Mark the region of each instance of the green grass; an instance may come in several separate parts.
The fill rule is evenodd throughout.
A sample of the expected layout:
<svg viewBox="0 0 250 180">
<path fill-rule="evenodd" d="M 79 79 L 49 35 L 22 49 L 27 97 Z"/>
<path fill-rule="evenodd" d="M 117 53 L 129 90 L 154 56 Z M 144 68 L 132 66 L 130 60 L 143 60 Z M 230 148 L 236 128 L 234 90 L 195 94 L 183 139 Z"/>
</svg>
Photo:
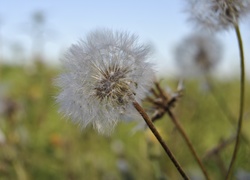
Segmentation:
<svg viewBox="0 0 250 180">
<path fill-rule="evenodd" d="M 39 63 L 35 63 L 33 67 L 9 66 L 0 66 L 0 99 L 6 99 L 12 109 L 0 115 L 0 127 L 5 136 L 5 142 L 0 145 L 0 179 L 42 179 L 89 179 L 93 180 L 106 179 L 144 179 L 157 179 L 161 176 L 170 177 L 170 179 L 180 179 L 180 176 L 150 131 L 139 131 L 132 135 L 132 130 L 137 123 L 120 123 L 111 137 L 103 137 L 91 128 L 85 129 L 81 131 L 80 127 L 63 118 L 57 111 L 58 107 L 53 98 L 59 92 L 53 85 L 53 80 L 60 71 Z M 184 95 L 175 107 L 174 112 L 185 129 L 200 157 L 203 157 L 208 150 L 235 134 L 237 127 L 232 125 L 213 95 L 209 91 L 205 91 L 200 88 L 199 82 L 193 81 L 186 81 Z M 183 140 L 168 117 L 164 116 L 162 120 L 155 123 L 162 134 L 168 145 L 186 172 L 190 175 L 202 177 L 201 172 Z M 223 97 L 225 104 L 237 121 L 239 101 L 239 82 L 235 80 L 224 82 L 213 80 L 216 97 Z M 250 144 L 242 140 L 235 170 L 244 170 L 250 172 Z M 243 133 L 246 140 L 250 142 L 250 94 L 248 90 L 250 86 L 248 81 L 246 88 L 246 103 Z M 220 179 L 222 175 L 214 156 L 203 161 L 213 179 Z M 220 152 L 220 156 L 227 170 L 231 158 L 233 147 L 233 142 Z M 128 173 L 126 177 L 119 171 L 118 162 L 126 162 L 128 167 Z M 176 84 L 177 80 L 166 80 L 168 84 Z"/>
</svg>

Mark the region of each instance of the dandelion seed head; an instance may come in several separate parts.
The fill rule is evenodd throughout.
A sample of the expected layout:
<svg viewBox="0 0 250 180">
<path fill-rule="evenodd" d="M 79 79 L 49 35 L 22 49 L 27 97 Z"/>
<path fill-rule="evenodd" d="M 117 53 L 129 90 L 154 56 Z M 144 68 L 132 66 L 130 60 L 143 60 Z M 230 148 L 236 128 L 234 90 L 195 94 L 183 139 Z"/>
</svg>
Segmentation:
<svg viewBox="0 0 250 180">
<path fill-rule="evenodd" d="M 248 0 L 187 0 L 187 6 L 186 10 L 189 14 L 189 19 L 190 21 L 194 21 L 198 26 L 204 29 L 207 29 L 211 31 L 218 31 L 227 29 L 239 23 L 239 20 L 245 17 L 250 14 L 250 1 Z"/>
<path fill-rule="evenodd" d="M 179 66 L 181 71 L 181 75 L 184 77 L 198 77 L 205 74 L 209 73 L 218 63 L 221 59 L 222 53 L 222 48 L 220 43 L 215 37 L 208 34 L 201 33 L 197 33 L 191 35 L 186 38 L 177 46 L 175 54 L 176 60 L 177 65 Z"/>
<path fill-rule="evenodd" d="M 151 50 L 150 46 L 139 43 L 138 37 L 127 32 L 117 32 L 107 29 L 98 29 L 88 34 L 85 40 L 81 40 L 76 44 L 72 45 L 66 53 L 62 61 L 65 68 L 66 72 L 58 77 L 56 81 L 57 85 L 61 88 L 61 92 L 57 97 L 57 101 L 60 105 L 60 110 L 63 114 L 82 126 L 92 125 L 99 133 L 107 134 L 111 132 L 121 117 L 121 116 L 135 114 L 132 104 L 132 100 L 140 101 L 151 85 L 154 74 L 151 63 L 147 62 L 151 54 Z"/>
</svg>

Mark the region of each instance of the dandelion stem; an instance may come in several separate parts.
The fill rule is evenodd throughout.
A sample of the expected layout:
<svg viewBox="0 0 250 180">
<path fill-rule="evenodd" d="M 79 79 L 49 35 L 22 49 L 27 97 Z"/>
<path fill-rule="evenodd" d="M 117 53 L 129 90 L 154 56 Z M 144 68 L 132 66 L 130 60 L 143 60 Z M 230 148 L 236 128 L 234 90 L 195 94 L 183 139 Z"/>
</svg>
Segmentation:
<svg viewBox="0 0 250 180">
<path fill-rule="evenodd" d="M 150 129 L 157 139 L 169 157 L 171 161 L 172 161 L 176 168 L 179 172 L 183 178 L 183 179 L 187 180 L 189 179 L 176 159 L 166 144 L 157 130 L 149 117 L 142 107 L 140 106 L 138 102 L 134 101 L 133 104 L 133 105 L 135 108 L 141 115 L 147 124 Z"/>
<path fill-rule="evenodd" d="M 233 170 L 233 168 L 236 158 L 239 148 L 240 141 L 240 137 L 242 126 L 243 116 L 244 108 L 244 104 L 245 86 L 245 72 L 244 55 L 243 44 L 241 35 L 239 27 L 236 23 L 235 26 L 235 30 L 237 37 L 240 54 L 241 71 L 240 90 L 240 100 L 239 115 L 237 129 L 236 141 L 235 143 L 234 150 L 230 164 L 229 168 L 227 172 L 226 180 L 230 179 L 231 174 Z"/>
<path fill-rule="evenodd" d="M 166 109 L 167 112 L 173 122 L 180 133 L 184 139 L 186 143 L 194 157 L 201 169 L 206 179 L 208 180 L 210 179 L 208 174 L 203 164 L 197 154 L 192 144 L 183 128 L 175 116 L 170 109 Z"/>
<path fill-rule="evenodd" d="M 206 179 L 208 180 L 210 179 L 206 170 L 200 159 L 197 154 L 194 148 L 185 131 L 176 117 L 172 112 L 170 108 L 173 102 L 174 103 L 176 100 L 176 98 L 169 99 L 168 95 L 163 91 L 159 84 L 160 83 L 155 82 L 155 85 L 158 91 L 159 91 L 159 95 L 162 99 L 167 100 L 169 101 L 166 107 L 164 104 L 162 107 L 164 110 L 164 112 L 167 112 L 169 116 L 175 125 L 177 129 L 185 141 L 192 154 L 197 162 L 203 173 Z M 160 114 L 159 118 L 165 114 Z M 158 97 L 158 94 L 156 94 L 156 97 Z M 156 118 L 158 117 L 154 117 Z M 153 119 L 155 120 L 157 119 Z"/>
</svg>

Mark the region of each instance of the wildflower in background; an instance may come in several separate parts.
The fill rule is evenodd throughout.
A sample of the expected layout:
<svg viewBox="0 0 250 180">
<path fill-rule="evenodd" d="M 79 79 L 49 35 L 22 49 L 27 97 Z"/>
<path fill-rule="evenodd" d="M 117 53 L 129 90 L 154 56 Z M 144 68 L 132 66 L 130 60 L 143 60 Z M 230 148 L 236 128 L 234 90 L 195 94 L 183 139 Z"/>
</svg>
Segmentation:
<svg viewBox="0 0 250 180">
<path fill-rule="evenodd" d="M 107 29 L 100 29 L 92 32 L 87 35 L 85 40 L 81 40 L 76 44 L 72 45 L 66 53 L 62 61 L 64 67 L 67 71 L 60 75 L 56 81 L 61 90 L 60 94 L 56 97 L 57 101 L 60 105 L 60 111 L 66 116 L 71 118 L 75 123 L 79 123 L 83 128 L 90 124 L 101 133 L 110 133 L 120 119 L 121 115 L 130 115 L 135 109 L 132 104 L 134 100 L 139 101 L 143 98 L 145 93 L 151 84 L 154 75 L 151 64 L 147 62 L 151 51 L 150 46 L 139 44 L 137 36 L 124 32 L 117 32 Z"/>
<path fill-rule="evenodd" d="M 200 75 L 205 75 L 211 71 L 218 63 L 221 59 L 222 52 L 222 48 L 220 42 L 213 36 L 206 34 L 201 33 L 197 33 L 191 35 L 184 39 L 176 49 L 175 55 L 176 59 L 176 62 L 179 66 L 181 70 L 181 73 L 183 77 L 189 77 L 191 76 L 200 77 Z"/>
<path fill-rule="evenodd" d="M 216 30 L 214 31 L 224 30 L 234 26 L 234 25 L 239 23 L 239 20 L 250 13 L 250 1 L 248 0 L 187 0 L 187 6 L 186 11 L 189 12 L 190 17 L 188 18 L 192 21 L 194 21 L 197 25 L 202 27 L 205 29 Z"/>
</svg>

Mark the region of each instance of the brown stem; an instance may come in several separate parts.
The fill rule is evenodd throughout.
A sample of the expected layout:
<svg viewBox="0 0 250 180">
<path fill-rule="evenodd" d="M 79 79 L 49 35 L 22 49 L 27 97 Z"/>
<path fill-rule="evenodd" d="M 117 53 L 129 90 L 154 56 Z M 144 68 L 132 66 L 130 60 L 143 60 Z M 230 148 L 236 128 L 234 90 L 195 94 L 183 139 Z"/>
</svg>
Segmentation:
<svg viewBox="0 0 250 180">
<path fill-rule="evenodd" d="M 155 102 L 153 99 L 153 104 L 157 105 L 159 106 L 161 111 L 159 112 L 152 118 L 153 122 L 158 119 L 162 117 L 164 114 L 164 112 L 167 112 L 175 125 L 182 136 L 186 142 L 190 150 L 194 157 L 201 169 L 203 173 L 207 180 L 209 180 L 210 179 L 207 172 L 206 172 L 205 168 L 202 163 L 192 145 L 184 130 L 172 112 L 170 108 L 172 107 L 177 100 L 178 97 L 175 97 L 169 98 L 169 96 L 163 91 L 158 82 L 155 82 L 155 86 L 158 92 L 158 93 L 155 90 L 153 94 L 157 97 L 155 98 L 161 98 L 162 100 L 163 101 L 158 104 L 155 104 Z M 168 102 L 167 103 L 167 104 L 164 103 Z M 157 94 L 159 93 L 159 95 Z"/>
<path fill-rule="evenodd" d="M 154 89 L 152 88 L 151 90 L 152 94 L 156 97 L 158 97 L 158 95 Z"/>
<path fill-rule="evenodd" d="M 155 82 L 156 89 L 159 91 L 161 98 L 165 99 L 163 100 L 168 100 L 169 98 L 167 94 L 163 91 L 158 82 Z"/>
<path fill-rule="evenodd" d="M 183 128 L 175 116 L 170 109 L 166 109 L 167 112 L 173 122 L 180 133 L 184 139 L 186 143 L 194 157 L 201 169 L 206 179 L 208 180 L 210 179 L 206 170 L 205 169 L 205 168 L 197 154 L 191 142 L 188 137 Z"/>
<path fill-rule="evenodd" d="M 166 144 L 157 130 L 149 117 L 142 107 L 140 106 L 138 102 L 134 101 L 133 104 L 133 105 L 135 108 L 141 115 L 147 124 L 150 129 L 157 139 L 165 151 L 172 162 L 183 178 L 183 179 L 187 180 L 189 179 L 176 159 Z"/>
</svg>

